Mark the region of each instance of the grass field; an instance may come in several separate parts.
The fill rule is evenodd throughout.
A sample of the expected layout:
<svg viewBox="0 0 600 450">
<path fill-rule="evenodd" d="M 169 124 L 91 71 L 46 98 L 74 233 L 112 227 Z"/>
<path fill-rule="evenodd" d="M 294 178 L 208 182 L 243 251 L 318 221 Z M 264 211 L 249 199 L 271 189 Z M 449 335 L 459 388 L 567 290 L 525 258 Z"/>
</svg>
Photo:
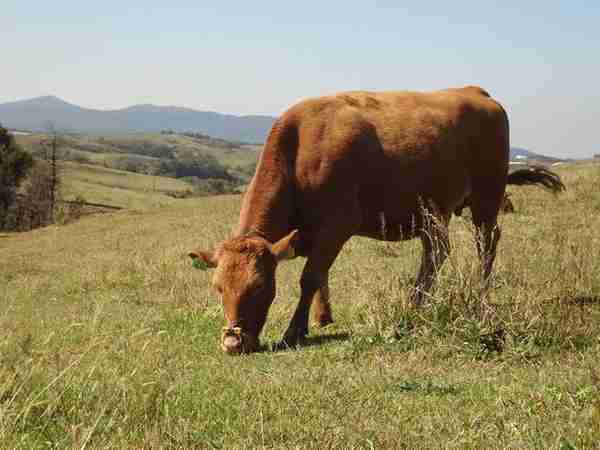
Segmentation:
<svg viewBox="0 0 600 450">
<path fill-rule="evenodd" d="M 190 191 L 194 188 L 189 184 L 173 178 L 147 175 L 106 168 L 99 166 L 69 162 L 63 162 L 61 193 L 66 200 L 72 200 L 78 197 L 83 197 L 87 202 L 100 203 L 130 209 L 147 209 L 177 204 L 179 201 L 166 193 L 181 193 Z"/>
<path fill-rule="evenodd" d="M 312 333 L 304 347 L 285 351 L 268 350 L 284 330 L 298 300 L 301 258 L 282 264 L 278 272 L 278 293 L 263 336 L 264 352 L 235 358 L 222 354 L 217 345 L 223 320 L 221 307 L 210 287 L 210 273 L 193 270 L 185 252 L 200 245 L 208 247 L 229 235 L 236 222 L 240 201 L 236 196 L 178 200 L 169 207 L 88 217 L 69 225 L 0 237 L 0 448 L 388 449 L 450 448 L 457 449 L 600 449 L 600 165 L 561 167 L 567 192 L 556 197 L 535 188 L 510 189 L 517 213 L 501 217 L 503 232 L 490 294 L 481 296 L 471 225 L 465 218 L 454 218 L 451 229 L 452 255 L 440 272 L 438 288 L 430 305 L 416 312 L 407 305 L 421 250 L 416 242 L 390 244 L 355 237 L 345 247 L 329 276 L 336 324 Z"/>
</svg>

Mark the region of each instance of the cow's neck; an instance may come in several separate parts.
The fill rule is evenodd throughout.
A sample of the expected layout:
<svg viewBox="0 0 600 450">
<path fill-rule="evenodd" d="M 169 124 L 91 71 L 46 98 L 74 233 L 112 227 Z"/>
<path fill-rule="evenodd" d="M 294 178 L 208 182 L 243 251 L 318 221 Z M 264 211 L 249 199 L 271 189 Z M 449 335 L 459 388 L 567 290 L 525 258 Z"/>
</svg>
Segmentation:
<svg viewBox="0 0 600 450">
<path fill-rule="evenodd" d="M 256 172 L 244 196 L 241 209 L 238 230 L 238 236 L 253 232 L 261 235 L 271 242 L 275 242 L 290 232 L 292 227 L 293 197 L 293 184 L 290 174 L 293 169 L 286 157 L 289 153 L 282 149 L 282 145 L 289 145 L 282 135 L 283 131 L 275 125 L 271 132 L 261 156 Z"/>
</svg>

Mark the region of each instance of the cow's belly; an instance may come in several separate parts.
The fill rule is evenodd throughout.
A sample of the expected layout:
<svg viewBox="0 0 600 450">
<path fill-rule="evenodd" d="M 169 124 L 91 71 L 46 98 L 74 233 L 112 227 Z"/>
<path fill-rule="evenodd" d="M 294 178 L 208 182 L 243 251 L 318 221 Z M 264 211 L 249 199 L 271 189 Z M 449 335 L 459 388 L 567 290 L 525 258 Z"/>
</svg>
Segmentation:
<svg viewBox="0 0 600 450">
<path fill-rule="evenodd" d="M 422 229 L 423 220 L 419 210 L 416 209 L 403 217 L 395 217 L 383 212 L 376 213 L 372 212 L 363 215 L 361 226 L 357 234 L 363 236 L 385 241 L 396 241 L 412 239 L 418 235 L 417 230 Z"/>
<path fill-rule="evenodd" d="M 393 185 L 364 187 L 360 190 L 359 201 L 361 206 L 362 220 L 358 234 L 364 236 L 387 241 L 395 241 L 411 239 L 417 236 L 425 222 L 423 213 L 427 210 L 448 217 L 461 205 L 470 192 L 470 184 L 466 177 L 454 177 L 451 182 L 440 182 L 436 184 L 430 184 L 422 189 L 416 190 L 408 189 L 404 186 Z"/>
</svg>

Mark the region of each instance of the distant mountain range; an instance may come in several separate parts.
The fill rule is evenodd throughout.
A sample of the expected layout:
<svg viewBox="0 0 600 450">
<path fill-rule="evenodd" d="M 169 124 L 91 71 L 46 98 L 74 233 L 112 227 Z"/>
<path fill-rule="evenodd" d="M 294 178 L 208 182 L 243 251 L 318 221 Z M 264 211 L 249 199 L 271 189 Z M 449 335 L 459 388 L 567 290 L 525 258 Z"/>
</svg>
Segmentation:
<svg viewBox="0 0 600 450">
<path fill-rule="evenodd" d="M 60 131 L 102 134 L 113 134 L 137 132 L 156 132 L 169 129 L 177 132 L 192 131 L 232 141 L 263 143 L 276 117 L 257 115 L 238 116 L 206 111 L 201 111 L 180 107 L 148 105 L 137 105 L 117 110 L 98 110 L 84 108 L 64 101 L 54 96 L 45 96 L 26 100 L 0 104 L 0 123 L 9 128 L 42 131 L 47 130 L 48 122 L 52 122 L 53 126 Z"/>
<path fill-rule="evenodd" d="M 528 161 L 533 160 L 545 163 L 551 163 L 565 161 L 565 159 L 563 159 L 547 156 L 533 152 L 523 148 L 515 147 L 511 147 L 510 152 L 510 161 L 520 161 L 524 162 Z"/>
<path fill-rule="evenodd" d="M 149 104 L 135 105 L 124 109 L 104 111 L 84 108 L 64 101 L 54 96 L 45 96 L 26 100 L 0 104 L 0 123 L 9 128 L 36 131 L 47 131 L 48 122 L 52 122 L 55 128 L 61 131 L 97 134 L 122 134 L 136 132 L 159 132 L 163 130 L 172 130 L 176 132 L 192 131 L 232 141 L 263 143 L 276 117 L 259 115 L 238 116 L 171 106 L 158 106 Z M 561 161 L 561 159 L 541 155 L 522 148 L 512 147 L 510 153 L 510 161 L 519 161 L 534 160 L 549 163 Z"/>
</svg>

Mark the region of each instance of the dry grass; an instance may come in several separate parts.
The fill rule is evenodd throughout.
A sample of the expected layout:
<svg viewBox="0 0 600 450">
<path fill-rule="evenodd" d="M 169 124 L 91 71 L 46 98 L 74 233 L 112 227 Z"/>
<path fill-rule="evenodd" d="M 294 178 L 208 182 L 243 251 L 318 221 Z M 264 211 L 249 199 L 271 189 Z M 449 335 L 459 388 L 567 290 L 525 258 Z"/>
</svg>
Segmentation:
<svg viewBox="0 0 600 450">
<path fill-rule="evenodd" d="M 207 246 L 228 236 L 236 221 L 240 198 L 224 197 L 177 201 L 176 206 L 143 212 L 125 212 L 84 219 L 74 224 L 0 238 L 0 448 L 275 448 L 279 449 L 466 448 L 599 448 L 600 424 L 600 261 L 600 166 L 573 166 L 560 171 L 568 190 L 557 198 L 532 187 L 512 190 L 517 214 L 502 216 L 503 233 L 490 294 L 481 297 L 471 226 L 467 220 L 455 219 L 451 227 L 452 254 L 440 272 L 440 282 L 428 306 L 417 312 L 406 306 L 420 253 L 417 243 L 387 244 L 356 237 L 347 243 L 330 276 L 335 325 L 314 333 L 303 348 L 231 358 L 217 348 L 223 312 L 209 287 L 210 273 L 194 271 L 184 254 L 193 246 Z M 298 281 L 303 261 L 284 263 L 278 273 L 278 295 L 262 340 L 275 343 L 286 326 L 299 295 Z"/>
</svg>

